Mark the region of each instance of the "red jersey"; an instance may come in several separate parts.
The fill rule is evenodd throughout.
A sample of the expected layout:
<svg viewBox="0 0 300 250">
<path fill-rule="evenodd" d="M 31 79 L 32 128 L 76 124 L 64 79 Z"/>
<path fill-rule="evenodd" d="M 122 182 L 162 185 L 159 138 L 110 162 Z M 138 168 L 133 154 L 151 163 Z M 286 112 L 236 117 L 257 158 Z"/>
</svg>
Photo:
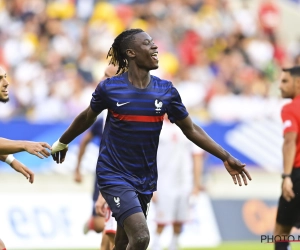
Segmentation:
<svg viewBox="0 0 300 250">
<path fill-rule="evenodd" d="M 298 96 L 294 98 L 292 102 L 287 104 L 282 108 L 281 115 L 283 123 L 284 128 L 284 134 L 288 133 L 289 132 L 293 132 L 297 133 L 296 150 L 296 154 L 294 162 L 294 167 L 300 168 L 300 138 L 299 134 L 300 130 L 300 96 Z"/>
</svg>

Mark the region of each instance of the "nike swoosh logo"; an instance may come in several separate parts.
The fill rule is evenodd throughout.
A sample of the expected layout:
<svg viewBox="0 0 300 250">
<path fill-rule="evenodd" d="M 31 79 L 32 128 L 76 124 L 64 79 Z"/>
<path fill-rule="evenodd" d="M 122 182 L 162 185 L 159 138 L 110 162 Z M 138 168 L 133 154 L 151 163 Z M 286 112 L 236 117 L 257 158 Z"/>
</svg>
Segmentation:
<svg viewBox="0 0 300 250">
<path fill-rule="evenodd" d="M 120 107 L 118 106 L 122 106 L 131 102 L 119 103 L 117 101 L 117 106 Z"/>
</svg>

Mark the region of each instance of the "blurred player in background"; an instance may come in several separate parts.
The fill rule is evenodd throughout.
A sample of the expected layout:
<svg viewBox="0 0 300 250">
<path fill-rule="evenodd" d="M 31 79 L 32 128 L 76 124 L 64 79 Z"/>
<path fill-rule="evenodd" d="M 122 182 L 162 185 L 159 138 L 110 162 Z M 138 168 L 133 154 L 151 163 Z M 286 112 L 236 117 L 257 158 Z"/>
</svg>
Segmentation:
<svg viewBox="0 0 300 250">
<path fill-rule="evenodd" d="M 280 86 L 281 94 L 283 98 L 291 98 L 292 102 L 288 103 L 282 108 L 281 115 L 283 123 L 284 132 L 284 141 L 282 150 L 283 154 L 283 164 L 284 170 L 282 176 L 283 180 L 282 185 L 282 194 L 279 201 L 274 235 L 290 235 L 293 226 L 300 227 L 300 138 L 299 134 L 300 130 L 300 66 L 287 69 L 283 69 Z M 275 250 L 286 250 L 291 249 L 288 242 L 275 242 Z"/>
<path fill-rule="evenodd" d="M 95 207 L 97 214 L 102 215 L 100 214 L 105 214 L 105 226 L 102 240 L 101 245 L 101 250 L 109 250 L 113 249 L 115 238 L 117 228 L 117 224 L 116 221 L 112 215 L 111 209 L 108 206 L 105 200 L 101 194 L 100 192 L 99 195 L 95 205 Z"/>
<path fill-rule="evenodd" d="M 101 246 L 101 250 L 111 250 L 112 246 L 111 241 L 113 242 L 116 231 L 116 226 L 114 222 L 111 222 L 111 213 L 109 209 L 107 209 L 105 218 L 98 213 L 97 213 L 95 205 L 99 195 L 99 189 L 97 185 L 97 175 L 95 175 L 95 180 L 93 192 L 93 205 L 92 214 L 90 218 L 86 223 L 84 227 L 84 233 L 86 234 L 89 230 L 93 230 L 98 233 L 103 232 Z M 87 145 L 96 137 L 100 144 L 102 136 L 104 125 L 104 119 L 105 114 L 101 114 L 101 116 L 92 126 L 86 133 L 80 143 L 78 156 L 74 179 L 76 182 L 81 183 L 82 181 L 82 176 L 80 168 L 81 164 L 82 158 L 86 150 Z M 101 80 L 114 76 L 116 74 L 117 68 L 110 64 L 106 69 L 103 77 Z"/>
<path fill-rule="evenodd" d="M 151 37 L 141 29 L 131 29 L 123 32 L 116 37 L 108 53 L 111 58 L 110 64 L 117 65 L 119 75 L 100 82 L 94 93 L 89 107 L 77 116 L 71 125 L 53 145 L 52 150 L 53 160 L 61 164 L 65 159 L 69 143 L 86 130 L 94 123 L 97 117 L 103 110 L 108 109 L 108 114 L 100 148 L 97 167 L 98 186 L 102 195 L 105 199 L 118 223 L 115 245 L 115 250 L 146 250 L 149 243 L 150 237 L 146 219 L 151 198 L 157 184 L 157 173 L 156 158 L 159 136 L 162 126 L 162 122 L 166 113 L 171 122 L 176 123 L 187 137 L 197 145 L 220 159 L 236 184 L 242 185 L 242 178 L 245 185 L 251 178 L 245 167 L 240 161 L 236 159 L 214 141 L 199 127 L 193 123 L 181 100 L 179 93 L 170 82 L 151 75 L 150 70 L 158 69 L 158 48 Z"/>
<path fill-rule="evenodd" d="M 200 190 L 200 179 L 203 161 L 203 150 L 187 139 L 179 128 L 170 123 L 166 115 L 165 117 L 160 136 L 157 156 L 158 178 L 157 192 L 154 194 L 153 201 L 155 204 L 155 220 L 157 224 L 156 231 L 153 236 L 153 242 L 151 250 L 162 250 L 160 242 L 160 237 L 163 230 L 166 225 L 171 224 L 173 227 L 173 234 L 168 250 L 178 250 L 178 244 L 179 236 L 182 231 L 183 224 L 189 220 L 190 204 L 191 198 L 196 198 Z"/>
<path fill-rule="evenodd" d="M 75 173 L 74 180 L 79 183 L 83 182 L 82 181 L 82 176 L 80 168 L 82 158 L 85 152 L 87 146 L 90 141 L 96 137 L 97 137 L 98 140 L 101 140 L 103 128 L 103 119 L 104 118 L 100 117 L 87 132 L 80 143 L 79 150 L 77 165 L 75 169 Z M 93 204 L 92 215 L 88 221 L 86 223 L 84 227 L 84 233 L 87 235 L 88 231 L 92 230 L 98 233 L 102 232 L 104 227 L 105 218 L 96 214 L 95 207 L 95 202 L 97 201 L 99 193 L 99 190 L 97 186 L 97 178 L 95 178 L 95 182 L 93 190 Z"/>
<path fill-rule="evenodd" d="M 3 241 L 0 239 L 0 249 L 2 250 L 6 250 L 6 248 Z"/>
<path fill-rule="evenodd" d="M 8 164 L 16 171 L 24 175 L 28 179 L 30 183 L 34 183 L 34 176 L 33 172 L 28 169 L 27 167 L 17 160 L 16 160 L 12 154 L 24 151 L 26 151 L 31 154 L 35 155 L 42 159 L 45 157 L 47 158 L 50 154 L 47 149 L 51 149 L 50 145 L 44 142 L 17 141 L 5 139 L 6 138 L 0 138 L 0 160 Z M 9 84 L 5 70 L 0 66 L 0 102 L 5 103 L 9 101 L 9 93 L 8 88 Z M 0 238 L 0 250 L 4 250 L 6 249 L 3 241 Z"/>
</svg>

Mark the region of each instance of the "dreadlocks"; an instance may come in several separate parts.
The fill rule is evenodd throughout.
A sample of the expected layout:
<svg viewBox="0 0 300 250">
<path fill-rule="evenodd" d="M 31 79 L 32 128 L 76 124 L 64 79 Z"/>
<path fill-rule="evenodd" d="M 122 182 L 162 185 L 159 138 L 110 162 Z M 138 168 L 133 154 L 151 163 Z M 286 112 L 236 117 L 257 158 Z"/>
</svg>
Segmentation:
<svg viewBox="0 0 300 250">
<path fill-rule="evenodd" d="M 121 74 L 128 70 L 128 63 L 126 54 L 126 50 L 130 48 L 129 47 L 130 43 L 134 40 L 134 35 L 143 32 L 145 32 L 141 29 L 129 29 L 131 30 L 126 30 L 124 31 L 115 38 L 114 42 L 108 52 L 107 57 L 111 57 L 109 64 L 116 66 L 118 65 L 118 69 L 116 73 L 116 74 L 121 73 Z"/>
</svg>

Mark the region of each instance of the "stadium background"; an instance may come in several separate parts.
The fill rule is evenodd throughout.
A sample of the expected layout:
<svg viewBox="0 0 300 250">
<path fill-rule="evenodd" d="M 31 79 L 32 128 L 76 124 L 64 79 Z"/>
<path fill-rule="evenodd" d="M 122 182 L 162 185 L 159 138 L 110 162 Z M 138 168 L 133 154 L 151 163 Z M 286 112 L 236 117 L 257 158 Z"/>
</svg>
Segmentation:
<svg viewBox="0 0 300 250">
<path fill-rule="evenodd" d="M 203 190 L 193 208 L 195 212 L 191 222 L 186 225 L 181 240 L 181 246 L 202 249 L 219 246 L 223 249 L 236 249 L 227 242 L 251 241 L 252 249 L 271 249 L 270 244 L 260 244 L 260 235 L 272 233 L 276 210 L 277 199 L 280 193 L 280 175 L 282 167 L 280 109 L 284 101 L 279 98 L 278 83 L 281 68 L 300 63 L 300 30 L 296 27 L 300 20 L 300 6 L 298 0 L 277 0 L 270 1 L 248 0 L 134 0 L 106 1 L 84 0 L 0 0 L 0 63 L 7 71 L 10 83 L 10 103 L 0 105 L 0 136 L 12 139 L 43 141 L 52 144 L 77 114 L 87 106 L 91 95 L 107 64 L 106 55 L 114 37 L 126 28 L 142 28 L 152 36 L 159 48 L 160 69 L 151 73 L 173 81 L 194 120 L 200 125 L 219 143 L 247 164 L 254 178 L 248 187 L 236 187 L 218 160 L 206 154 L 202 182 Z M 0 163 L 0 237 L 4 239 L 8 249 L 97 249 L 101 235 L 90 233 L 86 236 L 82 234 L 82 227 L 91 210 L 91 193 L 97 150 L 95 142 L 89 145 L 83 161 L 84 182 L 80 185 L 73 183 L 73 171 L 75 167 L 79 138 L 71 144 L 67 160 L 63 165 L 56 165 L 49 159 L 43 161 L 24 153 L 16 154 L 17 158 L 22 161 L 36 173 L 35 184 L 29 185 L 21 176 L 13 172 L 7 165 Z M 153 214 L 150 210 L 149 225 L 153 230 Z M 164 242 L 168 241 L 171 233 L 167 230 L 164 234 Z M 293 249 L 300 249 L 296 243 Z"/>
</svg>

